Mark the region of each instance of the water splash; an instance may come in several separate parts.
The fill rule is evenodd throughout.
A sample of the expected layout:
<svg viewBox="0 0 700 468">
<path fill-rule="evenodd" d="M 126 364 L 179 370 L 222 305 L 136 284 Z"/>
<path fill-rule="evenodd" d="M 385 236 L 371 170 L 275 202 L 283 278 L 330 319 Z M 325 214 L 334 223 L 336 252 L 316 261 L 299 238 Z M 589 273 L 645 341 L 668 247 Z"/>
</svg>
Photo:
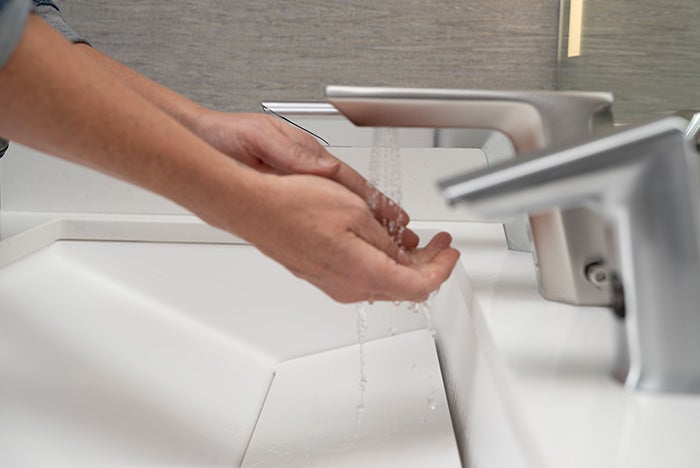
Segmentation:
<svg viewBox="0 0 700 468">
<path fill-rule="evenodd" d="M 405 229 L 402 208 L 403 196 L 399 146 L 397 128 L 382 128 L 374 129 L 373 142 L 370 157 L 370 164 L 367 182 L 372 189 L 366 201 L 373 213 L 395 213 L 396 217 L 382 218 L 381 222 L 398 246 L 402 249 L 402 240 Z M 356 427 L 359 428 L 366 410 L 365 403 L 365 396 L 367 388 L 367 378 L 365 372 L 365 364 L 364 347 L 367 337 L 367 303 L 360 302 L 355 305 L 357 320 L 357 332 L 360 354 L 360 402 L 357 407 L 357 416 Z M 416 313 L 420 313 L 426 318 L 426 330 L 429 336 L 434 338 L 436 334 L 430 312 L 433 293 L 427 301 L 409 304 L 408 309 Z M 427 399 L 430 410 L 434 410 L 437 405 L 432 393 Z M 394 326 L 392 314 L 392 324 L 388 331 L 388 335 L 395 335 L 399 330 Z M 398 308 L 402 303 L 397 301 L 393 303 Z M 414 372 L 418 369 L 414 365 Z"/>
<path fill-rule="evenodd" d="M 380 127 L 374 130 L 368 178 L 368 184 L 377 190 L 372 190 L 367 202 L 374 213 L 381 209 L 385 209 L 391 212 L 398 212 L 398 216 L 394 218 L 382 218 L 382 223 L 397 244 L 401 246 L 403 234 L 405 230 L 405 220 L 400 210 L 403 200 L 403 195 L 401 179 L 401 173 L 400 154 L 397 129 Z M 384 194 L 385 198 L 380 194 Z"/>
<path fill-rule="evenodd" d="M 400 206 L 402 202 L 401 172 L 399 151 L 398 134 L 397 130 L 393 128 L 385 128 L 381 127 L 374 130 L 373 141 L 370 157 L 370 164 L 368 181 L 375 187 Z M 378 202 L 376 195 L 370 202 Z"/>
<path fill-rule="evenodd" d="M 401 247 L 403 234 L 405 229 L 400 208 L 403 200 L 401 177 L 400 150 L 398 138 L 398 132 L 397 128 L 379 127 L 374 130 L 369 172 L 368 183 L 380 192 L 373 191 L 367 202 L 375 213 L 382 203 L 387 203 L 390 208 L 398 208 L 399 215 L 397 219 L 382 219 L 384 226 L 392 236 L 395 242 Z M 432 295 L 426 302 L 409 304 L 409 310 L 422 313 L 426 320 L 426 328 L 430 336 L 435 337 L 436 333 L 432 323 L 430 312 Z M 383 193 L 389 200 L 382 200 L 379 192 Z M 401 302 L 393 302 L 398 307 Z"/>
<path fill-rule="evenodd" d="M 410 311 L 416 314 L 421 314 L 424 316 L 426 323 L 426 332 L 430 337 L 435 338 L 437 333 L 432 323 L 431 308 L 432 304 L 430 299 L 423 302 L 416 302 L 410 303 L 408 307 Z"/>
<path fill-rule="evenodd" d="M 367 379 L 365 371 L 366 366 L 364 352 L 364 346 L 367 339 L 367 328 L 368 330 L 366 303 L 364 302 L 359 302 L 355 304 L 357 320 L 357 333 L 359 345 L 359 365 L 360 376 L 358 384 L 360 389 L 360 402 L 357 407 L 357 416 L 356 427 L 361 426 L 362 417 L 365 412 L 365 397 L 367 385 Z"/>
</svg>

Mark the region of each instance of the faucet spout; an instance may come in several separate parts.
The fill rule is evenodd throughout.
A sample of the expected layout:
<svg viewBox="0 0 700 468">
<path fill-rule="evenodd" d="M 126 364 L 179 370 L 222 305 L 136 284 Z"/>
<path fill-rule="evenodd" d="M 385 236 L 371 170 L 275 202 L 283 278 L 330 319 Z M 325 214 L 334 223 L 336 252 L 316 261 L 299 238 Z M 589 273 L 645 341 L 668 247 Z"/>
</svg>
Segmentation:
<svg viewBox="0 0 700 468">
<path fill-rule="evenodd" d="M 448 128 L 497 130 L 509 138 L 518 156 L 580 140 L 601 127 L 612 127 L 611 111 L 612 97 L 609 93 L 588 92 L 464 90 L 330 86 L 325 89 L 328 100 L 351 121 L 359 126 Z M 590 263 L 602 260 L 604 239 L 600 222 L 590 210 L 578 207 L 564 211 L 556 210 L 536 216 L 519 216 L 504 223 L 506 239 L 511 250 L 532 250 L 542 295 L 547 299 L 577 304 L 599 305 L 611 303 L 610 289 L 590 283 L 582 272 Z"/>
<path fill-rule="evenodd" d="M 450 203 L 465 203 L 483 216 L 494 217 L 545 211 L 555 207 L 588 206 L 601 216 L 607 229 L 613 233 L 607 254 L 612 263 L 613 274 L 620 279 L 625 311 L 623 321 L 626 338 L 626 355 L 620 356 L 620 361 L 627 364 L 624 381 L 629 388 L 659 391 L 700 393 L 700 251 L 700 181 L 698 175 L 698 155 L 685 136 L 687 121 L 676 117 L 671 117 L 571 146 L 441 181 L 439 188 Z"/>
<path fill-rule="evenodd" d="M 326 97 L 341 113 L 358 126 L 449 128 L 477 128 L 498 130 L 510 138 L 518 155 L 577 139 L 592 132 L 595 127 L 612 123 L 611 113 L 612 95 L 604 92 L 512 91 L 435 89 L 344 86 L 327 86 Z"/>
</svg>

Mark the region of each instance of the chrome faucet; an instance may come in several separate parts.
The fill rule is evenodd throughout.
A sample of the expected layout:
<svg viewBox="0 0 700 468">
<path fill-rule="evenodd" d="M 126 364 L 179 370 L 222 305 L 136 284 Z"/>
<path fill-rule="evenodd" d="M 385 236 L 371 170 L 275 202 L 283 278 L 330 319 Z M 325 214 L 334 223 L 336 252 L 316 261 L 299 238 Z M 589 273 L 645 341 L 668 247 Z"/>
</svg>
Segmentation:
<svg viewBox="0 0 700 468">
<path fill-rule="evenodd" d="M 466 90 L 387 88 L 328 86 L 326 90 L 327 100 L 353 123 L 360 126 L 449 128 L 498 130 L 510 139 L 518 156 L 540 149 L 560 146 L 590 135 L 599 128 L 612 129 L 611 103 L 613 97 L 608 93 L 535 91 L 530 92 Z M 529 215 L 529 220 L 523 215 L 516 217 L 516 222 L 504 222 L 509 248 L 516 250 L 532 250 L 541 293 L 547 299 L 582 305 L 609 305 L 612 299 L 605 261 L 605 239 L 602 223 L 588 207 L 577 206 L 570 208 Z M 592 276 L 586 273 L 593 269 L 597 272 Z M 525 238 L 525 245 L 516 240 Z"/>
<path fill-rule="evenodd" d="M 4 155 L 7 150 L 9 146 L 9 141 L 4 139 L 0 137 L 0 159 Z"/>
<path fill-rule="evenodd" d="M 688 122 L 678 117 L 670 117 L 658 121 L 621 130 L 607 136 L 449 179 L 439 182 L 442 192 L 449 202 L 463 204 L 484 216 L 494 217 L 543 212 L 555 207 L 565 208 L 586 206 L 599 214 L 609 235 L 606 255 L 611 261 L 610 272 L 614 285 L 613 307 L 620 318 L 622 349 L 618 362 L 618 372 L 629 388 L 658 391 L 700 393 L 700 186 L 697 151 L 685 135 Z"/>
<path fill-rule="evenodd" d="M 682 110 L 674 114 L 689 120 L 688 126 L 686 130 L 685 136 L 691 143 L 691 144 L 695 145 L 696 149 L 700 150 L 700 111 L 694 110 Z"/>
</svg>

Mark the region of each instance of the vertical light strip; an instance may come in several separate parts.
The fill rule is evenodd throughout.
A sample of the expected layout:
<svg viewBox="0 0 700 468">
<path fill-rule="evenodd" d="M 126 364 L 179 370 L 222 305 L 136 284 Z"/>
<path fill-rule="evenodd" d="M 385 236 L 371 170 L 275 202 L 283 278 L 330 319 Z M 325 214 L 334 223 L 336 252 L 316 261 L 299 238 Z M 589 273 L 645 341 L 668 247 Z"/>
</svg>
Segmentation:
<svg viewBox="0 0 700 468">
<path fill-rule="evenodd" d="M 568 50 L 567 57 L 573 57 L 580 56 L 581 54 L 582 33 L 583 13 L 583 0 L 570 0 L 568 40 Z"/>
</svg>

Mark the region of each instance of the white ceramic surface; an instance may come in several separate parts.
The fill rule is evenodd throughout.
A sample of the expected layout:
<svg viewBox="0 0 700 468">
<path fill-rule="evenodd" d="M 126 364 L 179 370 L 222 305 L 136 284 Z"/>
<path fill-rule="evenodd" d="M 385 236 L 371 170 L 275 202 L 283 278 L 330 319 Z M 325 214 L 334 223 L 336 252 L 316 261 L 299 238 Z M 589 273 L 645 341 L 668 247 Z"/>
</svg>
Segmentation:
<svg viewBox="0 0 700 468">
<path fill-rule="evenodd" d="M 47 155 L 14 143 L 0 162 L 0 200 L 3 212 L 71 214 L 98 213 L 103 214 L 180 215 L 187 214 L 186 210 L 161 197 L 94 171 Z M 446 206 L 436 188 L 435 181 L 451 174 L 485 166 L 484 152 L 480 149 L 460 148 L 401 148 L 403 197 L 403 204 L 415 220 L 463 220 L 465 210 L 453 210 Z M 329 150 L 365 175 L 369 172 L 369 147 L 336 147 Z M 14 233 L 0 223 L 0 239 Z"/>
<path fill-rule="evenodd" d="M 355 306 L 337 304 L 252 248 L 230 237 L 223 243 L 218 232 L 200 224 L 202 231 L 186 234 L 201 240 L 186 242 L 152 242 L 157 237 L 167 241 L 187 233 L 187 223 L 135 222 L 131 221 L 79 220 L 52 222 L 0 242 L 3 260 L 0 275 L 0 466 L 235 466 L 241 462 L 276 371 L 288 376 L 295 362 L 311 362 L 307 356 L 326 357 L 328 351 L 357 344 Z M 410 343 L 412 358 L 398 336 L 414 329 L 425 335 L 425 317 L 387 303 L 369 307 L 368 338 L 367 353 L 369 383 L 367 421 L 387 421 L 373 395 L 408 394 L 414 397 L 395 401 L 397 415 L 430 414 L 429 425 L 416 416 L 405 422 L 394 438 L 371 443 L 369 453 L 346 447 L 340 453 L 351 465 L 409 441 L 415 452 L 430 460 L 433 453 L 446 453 L 453 466 L 459 459 L 434 347 Z M 348 385 L 343 403 L 348 407 L 356 406 L 359 358 L 347 368 L 331 363 L 331 388 L 317 387 L 320 392 Z M 428 390 L 425 381 L 405 379 L 412 362 L 417 362 L 433 379 Z M 425 437 L 424 445 L 414 437 L 427 429 L 448 442 L 435 445 L 435 437 Z M 462 296 L 452 294 L 454 311 L 466 311 Z M 312 431 L 298 440 L 303 447 L 313 443 Z M 431 413 L 425 399 L 433 397 L 439 408 Z M 314 414 L 299 414 L 300 425 Z M 116 241 L 95 240 L 111 235 Z M 377 346 L 383 360 L 375 360 Z M 151 242 L 133 242 L 140 236 Z M 381 456 L 376 466 L 386 466 Z M 460 289 L 457 284 L 444 290 Z"/>
<path fill-rule="evenodd" d="M 115 185 L 103 185 L 89 173 L 59 172 L 58 183 L 43 187 L 53 167 L 40 157 L 11 162 L 6 155 L 0 169 L 0 466 L 222 466 L 241 462 L 276 369 L 293 359 L 356 344 L 354 306 L 339 306 L 237 240 L 150 196 Z M 464 467 L 512 467 L 695 468 L 700 460 L 700 397 L 627 393 L 610 375 L 615 349 L 610 313 L 600 308 L 579 308 L 542 300 L 537 291 L 530 255 L 507 251 L 500 225 L 448 222 L 413 223 L 422 232 L 450 229 L 462 254 L 461 265 L 435 299 L 433 319 L 446 398 Z M 422 317 L 396 311 L 393 305 L 374 306 L 370 315 L 370 333 L 374 339 L 385 337 L 394 327 L 400 333 L 424 328 Z M 364 161 L 367 155 L 349 148 L 348 157 Z M 448 171 L 450 162 L 435 165 Z"/>
<path fill-rule="evenodd" d="M 477 306 L 483 312 L 476 315 L 485 319 L 492 346 L 496 347 L 507 371 L 510 391 L 508 400 L 522 424 L 515 433 L 527 449 L 534 449 L 539 460 L 534 466 L 550 467 L 649 468 L 656 467 L 693 468 L 700 464 L 700 446 L 697 442 L 700 431 L 700 396 L 628 392 L 612 375 L 616 349 L 614 319 L 607 309 L 595 307 L 576 307 L 543 300 L 538 292 L 532 261 L 528 254 L 501 249 L 492 225 L 474 225 L 452 226 Z M 509 465 L 485 465 L 477 463 L 473 466 L 513 466 Z"/>
<path fill-rule="evenodd" d="M 366 384 L 364 391 L 360 387 L 360 357 L 359 346 L 346 347 L 284 362 L 276 367 L 275 376 L 243 463 L 244 467 L 381 467 L 391 466 L 412 467 L 461 467 L 433 338 L 425 329 L 369 342 L 364 345 L 363 355 Z"/>
</svg>

